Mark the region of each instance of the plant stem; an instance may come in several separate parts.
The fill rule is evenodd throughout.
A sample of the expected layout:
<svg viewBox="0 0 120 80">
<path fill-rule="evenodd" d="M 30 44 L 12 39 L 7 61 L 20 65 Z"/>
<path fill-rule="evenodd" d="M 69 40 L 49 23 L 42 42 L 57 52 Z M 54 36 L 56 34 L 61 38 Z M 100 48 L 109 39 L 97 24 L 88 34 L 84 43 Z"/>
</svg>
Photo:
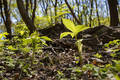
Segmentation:
<svg viewBox="0 0 120 80">
<path fill-rule="evenodd" d="M 82 44 L 80 40 L 76 42 L 78 43 L 76 45 L 78 49 L 79 57 L 79 62 L 81 66 L 83 61 L 82 56 Z"/>
</svg>

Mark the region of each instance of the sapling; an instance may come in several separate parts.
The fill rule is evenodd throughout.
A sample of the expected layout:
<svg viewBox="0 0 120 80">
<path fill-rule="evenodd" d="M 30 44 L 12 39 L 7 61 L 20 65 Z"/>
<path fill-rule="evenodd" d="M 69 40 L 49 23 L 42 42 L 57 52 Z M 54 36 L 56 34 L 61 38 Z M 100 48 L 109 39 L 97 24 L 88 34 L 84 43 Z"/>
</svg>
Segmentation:
<svg viewBox="0 0 120 80">
<path fill-rule="evenodd" d="M 75 36 L 76 44 L 76 45 L 78 49 L 79 57 L 79 61 L 82 66 L 82 50 L 83 44 L 82 43 L 82 39 L 77 39 L 77 37 L 78 33 L 89 28 L 90 27 L 87 27 L 83 25 L 79 25 L 75 26 L 75 25 L 71 20 L 67 19 L 62 19 L 63 21 L 63 23 L 67 29 L 68 29 L 72 32 L 65 32 L 61 33 L 60 38 L 60 39 L 68 35 L 70 35 L 73 39 Z"/>
</svg>

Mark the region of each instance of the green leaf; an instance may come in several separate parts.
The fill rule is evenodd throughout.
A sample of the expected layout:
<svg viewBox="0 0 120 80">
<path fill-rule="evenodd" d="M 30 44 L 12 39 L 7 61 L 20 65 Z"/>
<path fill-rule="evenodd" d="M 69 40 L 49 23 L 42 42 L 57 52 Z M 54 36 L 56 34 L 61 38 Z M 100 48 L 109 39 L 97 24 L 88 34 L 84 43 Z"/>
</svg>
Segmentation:
<svg viewBox="0 0 120 80">
<path fill-rule="evenodd" d="M 102 58 L 102 54 L 101 56 L 98 52 L 97 54 L 93 55 L 97 58 Z"/>
<path fill-rule="evenodd" d="M 25 48 L 23 48 L 21 49 L 25 52 L 23 53 L 27 53 L 30 52 L 31 48 L 27 47 Z"/>
<path fill-rule="evenodd" d="M 4 37 L 6 38 L 6 34 L 7 35 L 9 34 L 6 32 L 0 34 L 0 40 L 3 36 Z"/>
<path fill-rule="evenodd" d="M 30 38 L 25 38 L 27 39 L 22 39 L 23 43 L 22 45 L 27 45 L 31 43 L 32 43 L 32 39 Z"/>
<path fill-rule="evenodd" d="M 30 35 L 31 38 L 35 38 L 39 36 L 38 32 L 35 31 L 35 32 Z"/>
<path fill-rule="evenodd" d="M 47 41 L 51 41 L 53 40 L 46 36 L 41 36 L 40 38 L 45 40 Z"/>
<path fill-rule="evenodd" d="M 8 49 L 12 50 L 16 50 L 17 49 L 13 48 L 13 46 L 8 46 Z"/>
<path fill-rule="evenodd" d="M 114 75 L 116 79 L 116 80 L 120 80 L 120 77 L 118 75 Z"/>
<path fill-rule="evenodd" d="M 73 39 L 74 35 L 72 32 L 63 32 L 62 34 L 61 32 L 60 39 L 61 39 L 66 36 L 69 35 L 71 35 Z"/>
<path fill-rule="evenodd" d="M 24 33 L 24 31 L 20 31 L 20 35 L 23 35 Z"/>
<path fill-rule="evenodd" d="M 6 35 L 10 34 L 6 32 L 4 32 L 3 34 L 3 38 L 4 36 L 6 39 Z"/>
<path fill-rule="evenodd" d="M 73 22 L 71 20 L 67 19 L 61 19 L 63 20 L 63 24 L 64 24 L 66 28 L 73 32 L 75 31 L 75 26 Z"/>
<path fill-rule="evenodd" d="M 75 35 L 76 35 L 80 32 L 85 30 L 89 28 L 90 27 L 87 27 L 83 25 L 79 25 L 75 26 Z"/>
</svg>

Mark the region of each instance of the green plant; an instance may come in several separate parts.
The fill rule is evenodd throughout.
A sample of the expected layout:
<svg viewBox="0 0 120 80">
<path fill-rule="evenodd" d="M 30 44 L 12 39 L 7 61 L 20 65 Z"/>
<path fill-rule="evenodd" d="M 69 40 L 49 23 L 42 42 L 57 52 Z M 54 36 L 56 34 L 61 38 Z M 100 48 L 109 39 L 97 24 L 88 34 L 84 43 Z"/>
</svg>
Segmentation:
<svg viewBox="0 0 120 80">
<path fill-rule="evenodd" d="M 0 35 L 0 52 L 2 52 L 3 48 L 5 43 L 9 41 L 10 40 L 5 39 L 3 39 L 7 37 L 5 36 L 9 34 L 6 32 L 2 33 Z"/>
<path fill-rule="evenodd" d="M 110 41 L 110 42 L 104 45 L 104 49 L 109 52 L 110 52 L 110 56 L 114 58 L 116 57 L 119 58 L 120 56 L 119 49 L 120 51 L 119 47 L 120 49 L 120 40 L 118 39 L 116 40 Z"/>
<path fill-rule="evenodd" d="M 39 38 L 39 34 L 37 32 L 33 32 L 35 33 L 32 33 L 30 37 L 28 42 L 30 41 L 31 42 L 32 46 L 31 47 L 33 52 L 32 55 L 32 64 L 34 60 L 35 52 L 36 52 L 40 49 L 42 49 L 40 48 L 44 45 L 48 45 L 46 43 L 46 41 L 53 41 L 51 39 L 46 36 L 40 36 Z M 40 45 L 40 43 L 41 43 L 41 44 Z M 30 43 L 29 43 L 29 44 L 30 44 Z"/>
<path fill-rule="evenodd" d="M 26 25 L 21 21 L 22 22 L 18 22 L 14 29 L 14 33 L 16 36 L 14 37 L 24 38 L 29 36 L 29 31 Z"/>
<path fill-rule="evenodd" d="M 113 64 L 108 66 L 107 70 L 109 67 L 109 69 L 114 76 L 114 77 L 116 80 L 120 80 L 119 71 L 120 73 L 120 60 L 112 60 L 113 62 Z"/>
<path fill-rule="evenodd" d="M 24 37 L 20 39 L 19 37 L 13 37 L 15 38 L 17 43 L 14 44 L 16 45 L 9 45 L 8 48 L 9 49 L 13 51 L 18 50 L 25 54 L 26 55 L 28 53 L 30 53 L 31 59 L 31 64 L 35 63 L 34 62 L 35 53 L 41 51 L 41 49 L 45 44 L 47 47 L 46 41 L 53 41 L 51 39 L 46 36 L 39 36 L 39 33 L 37 32 L 35 32 L 31 34 L 30 37 Z"/>
<path fill-rule="evenodd" d="M 42 29 L 47 28 L 51 25 L 52 25 L 51 17 L 49 16 L 41 16 L 43 17 L 39 16 L 36 16 L 35 20 L 35 24 L 37 27 L 38 28 Z"/>
<path fill-rule="evenodd" d="M 120 40 L 119 39 L 111 41 L 110 42 L 104 45 L 105 50 L 111 52 L 110 55 L 111 56 L 114 58 L 111 58 L 111 61 L 113 61 L 111 65 L 110 64 L 105 66 L 109 66 L 108 67 L 111 73 L 112 74 L 115 76 L 113 77 L 117 79 L 115 80 L 120 80 L 119 76 L 118 75 L 118 74 L 120 70 L 120 60 L 118 60 L 115 59 L 118 58 L 119 59 L 120 55 L 119 51 L 120 49 L 119 50 L 120 46 Z"/>
<path fill-rule="evenodd" d="M 97 54 L 93 55 L 97 58 L 102 58 L 102 54 L 101 56 L 98 52 Z"/>
<path fill-rule="evenodd" d="M 66 19 L 62 19 L 63 21 L 63 23 L 67 29 L 68 29 L 72 32 L 65 32 L 61 33 L 60 38 L 60 39 L 68 35 L 70 35 L 73 39 L 75 36 L 76 42 L 76 46 L 78 47 L 79 57 L 79 61 L 81 65 L 82 63 L 82 54 L 81 56 L 82 52 L 82 45 L 83 47 L 82 43 L 82 39 L 77 40 L 79 39 L 77 39 L 77 34 L 82 31 L 87 29 L 90 28 L 83 25 L 79 25 L 75 26 L 75 24 L 70 20 Z"/>
<path fill-rule="evenodd" d="M 27 34 L 18 34 L 21 32 L 17 31 L 16 34 L 17 34 L 21 36 L 22 37 L 16 36 L 14 36 L 12 40 L 8 40 L 4 39 L 3 41 L 1 38 L 0 42 L 6 42 L 7 40 L 7 44 L 3 44 L 5 43 L 1 44 L 0 50 L 1 49 L 0 57 L 0 61 L 2 61 L 5 65 L 6 66 L 9 68 L 13 69 L 16 68 L 20 69 L 19 75 L 19 79 L 21 79 L 21 77 L 27 75 L 25 76 L 29 76 L 31 75 L 33 71 L 31 71 L 33 67 L 34 69 L 34 65 L 39 64 L 38 62 L 39 60 L 37 59 L 35 54 L 39 54 L 38 55 L 42 52 L 42 48 L 43 46 L 47 46 L 46 41 L 52 41 L 51 39 L 45 36 L 40 36 L 38 32 L 35 32 L 30 35 L 31 36 L 26 36 L 30 33 L 27 33 L 23 30 L 22 33 L 26 33 Z M 6 37 L 4 36 L 8 34 L 6 33 L 2 33 L 4 34 L 0 34 L 0 38 Z M 3 70 L 0 74 L 2 74 L 6 71 Z M 1 68 L 3 67 L 4 69 L 4 66 L 1 66 Z"/>
</svg>

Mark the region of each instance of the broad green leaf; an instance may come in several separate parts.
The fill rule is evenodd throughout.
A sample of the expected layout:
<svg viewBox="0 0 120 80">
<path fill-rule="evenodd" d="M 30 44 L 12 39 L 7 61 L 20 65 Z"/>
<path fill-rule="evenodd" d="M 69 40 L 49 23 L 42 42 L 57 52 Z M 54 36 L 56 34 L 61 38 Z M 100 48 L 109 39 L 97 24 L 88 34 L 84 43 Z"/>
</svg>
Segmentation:
<svg viewBox="0 0 120 80">
<path fill-rule="evenodd" d="M 76 30 L 75 27 L 74 23 L 70 20 L 68 19 L 61 19 L 63 20 L 63 24 L 64 24 L 66 28 L 73 32 Z"/>
<path fill-rule="evenodd" d="M 73 39 L 74 35 L 72 32 L 63 32 L 62 34 L 61 32 L 60 39 L 61 39 L 66 36 L 69 35 L 71 35 Z"/>
<path fill-rule="evenodd" d="M 45 40 L 48 41 L 52 41 L 49 37 L 45 36 L 41 36 L 40 38 Z"/>
<path fill-rule="evenodd" d="M 79 25 L 75 26 L 75 35 L 76 35 L 80 32 L 85 30 L 89 28 L 90 27 L 87 27 L 83 25 Z"/>
</svg>

